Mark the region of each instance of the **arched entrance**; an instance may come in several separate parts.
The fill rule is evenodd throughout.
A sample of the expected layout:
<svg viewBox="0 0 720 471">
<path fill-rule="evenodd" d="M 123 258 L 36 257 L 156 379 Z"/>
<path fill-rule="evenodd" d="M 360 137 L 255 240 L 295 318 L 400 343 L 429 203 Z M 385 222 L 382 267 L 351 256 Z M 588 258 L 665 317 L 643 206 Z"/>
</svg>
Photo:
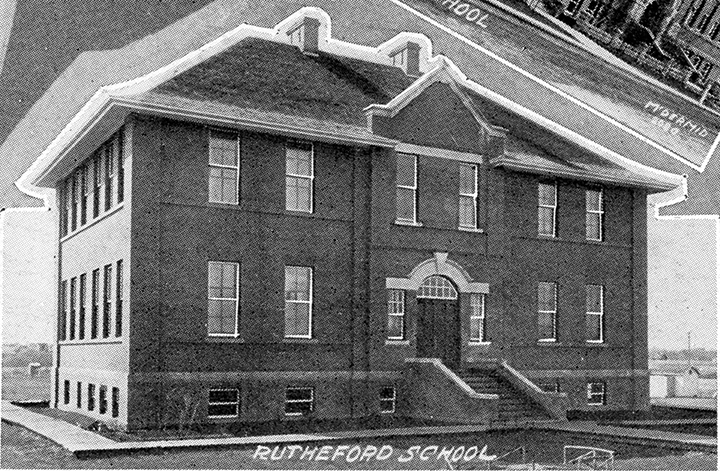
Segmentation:
<svg viewBox="0 0 720 471">
<path fill-rule="evenodd" d="M 461 341 L 460 328 L 460 310 L 458 292 L 456 288 L 450 280 L 440 275 L 431 275 L 424 280 L 417 291 L 418 316 L 417 333 L 417 353 L 418 357 L 441 359 L 445 365 L 452 369 L 460 366 L 460 345 Z"/>
</svg>

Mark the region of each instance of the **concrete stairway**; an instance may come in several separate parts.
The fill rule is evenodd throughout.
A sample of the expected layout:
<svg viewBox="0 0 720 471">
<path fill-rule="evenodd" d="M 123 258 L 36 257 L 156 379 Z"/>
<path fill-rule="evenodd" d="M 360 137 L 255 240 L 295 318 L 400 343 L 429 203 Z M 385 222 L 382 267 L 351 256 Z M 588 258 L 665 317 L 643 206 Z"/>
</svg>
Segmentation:
<svg viewBox="0 0 720 471">
<path fill-rule="evenodd" d="M 474 368 L 464 370 L 459 373 L 460 378 L 477 393 L 486 394 L 498 394 L 500 398 L 498 410 L 500 422 L 511 423 L 518 423 L 554 420 L 551 416 L 538 404 L 530 397 L 515 388 L 509 381 L 492 369 L 480 369 Z"/>
</svg>

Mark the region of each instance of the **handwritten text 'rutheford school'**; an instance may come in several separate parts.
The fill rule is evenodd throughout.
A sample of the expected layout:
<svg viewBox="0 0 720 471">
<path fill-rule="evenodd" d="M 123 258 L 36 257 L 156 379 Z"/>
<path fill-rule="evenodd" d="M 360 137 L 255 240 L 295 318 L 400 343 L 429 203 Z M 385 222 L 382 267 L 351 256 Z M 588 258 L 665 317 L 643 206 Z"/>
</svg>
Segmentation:
<svg viewBox="0 0 720 471">
<path fill-rule="evenodd" d="M 299 445 L 279 445 L 272 448 L 259 444 L 253 455 L 253 460 L 265 460 L 278 461 L 283 460 L 318 461 L 326 461 L 356 463 L 395 460 L 400 463 L 407 463 L 414 460 L 427 461 L 431 460 L 452 463 L 476 461 L 486 462 L 495 460 L 496 455 L 487 455 L 487 445 L 481 449 L 476 446 L 448 446 L 440 447 L 436 445 L 419 446 L 413 446 L 398 451 L 389 445 L 383 445 L 379 447 L 372 445 L 303 446 Z"/>
<path fill-rule="evenodd" d="M 703 138 L 708 136 L 708 130 L 700 124 L 696 123 L 684 116 L 675 112 L 661 104 L 648 101 L 644 108 L 653 114 L 651 122 L 675 137 L 682 130 Z"/>
<path fill-rule="evenodd" d="M 486 20 L 488 19 L 489 14 L 471 4 L 462 2 L 459 0 L 442 0 L 442 6 L 446 7 L 456 15 L 461 17 L 468 21 L 477 25 L 483 28 L 487 28 Z"/>
</svg>

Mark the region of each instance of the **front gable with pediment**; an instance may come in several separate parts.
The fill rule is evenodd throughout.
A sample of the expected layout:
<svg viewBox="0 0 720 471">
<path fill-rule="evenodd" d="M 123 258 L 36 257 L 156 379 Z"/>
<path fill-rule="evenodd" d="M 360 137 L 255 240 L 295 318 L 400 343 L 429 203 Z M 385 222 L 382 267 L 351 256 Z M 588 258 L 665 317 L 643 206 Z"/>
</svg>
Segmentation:
<svg viewBox="0 0 720 471">
<path fill-rule="evenodd" d="M 437 82 L 430 85 L 394 116 L 374 116 L 372 122 L 373 133 L 411 144 L 481 154 L 486 154 L 486 132 L 478 122 L 466 105 L 448 84 Z"/>
</svg>

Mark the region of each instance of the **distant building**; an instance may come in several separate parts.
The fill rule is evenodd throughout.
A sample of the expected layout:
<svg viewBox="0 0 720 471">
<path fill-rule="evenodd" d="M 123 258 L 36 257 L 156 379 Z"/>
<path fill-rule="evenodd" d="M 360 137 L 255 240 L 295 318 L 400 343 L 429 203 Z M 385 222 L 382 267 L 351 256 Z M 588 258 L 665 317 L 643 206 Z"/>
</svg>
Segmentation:
<svg viewBox="0 0 720 471">
<path fill-rule="evenodd" d="M 677 39 L 678 44 L 684 51 L 694 70 L 686 77 L 685 85 L 699 95 L 702 103 L 712 91 L 720 98 L 720 90 L 714 90 L 720 80 L 720 4 L 713 0 L 679 0 L 678 10 L 667 28 L 668 35 Z M 559 14 L 593 25 L 606 16 L 610 10 L 621 7 L 623 2 L 616 0 L 563 0 L 564 9 Z M 629 17 L 638 22 L 652 1 L 644 0 L 636 0 L 629 5 Z"/>
<path fill-rule="evenodd" d="M 341 419 L 384 415 L 469 423 L 563 418 L 567 409 L 641 409 L 649 407 L 647 357 L 647 194 L 675 189 L 676 182 L 644 171 L 594 147 L 582 148 L 468 81 L 445 57 L 431 58 L 428 39 L 404 33 L 375 49 L 329 40 L 329 19 L 321 10 L 305 8 L 273 30 L 244 26 L 173 64 L 131 83 L 103 88 L 48 149 L 34 171 L 33 184 L 58 189 L 59 300 L 53 405 L 127 428 L 158 427 L 190 420 L 209 423 Z"/>
<path fill-rule="evenodd" d="M 682 362 L 673 362 L 651 361 L 650 380 L 650 397 L 685 397 L 689 398 L 696 397 L 708 398 L 716 396 L 717 391 L 717 379 L 716 368 L 710 368 L 682 365 Z"/>
<path fill-rule="evenodd" d="M 720 3 L 716 0 L 682 0 L 679 7 L 673 23 L 670 27 L 669 34 L 676 37 L 680 45 L 685 51 L 695 69 L 688 79 L 689 84 L 705 97 L 713 85 L 720 81 Z"/>
</svg>

